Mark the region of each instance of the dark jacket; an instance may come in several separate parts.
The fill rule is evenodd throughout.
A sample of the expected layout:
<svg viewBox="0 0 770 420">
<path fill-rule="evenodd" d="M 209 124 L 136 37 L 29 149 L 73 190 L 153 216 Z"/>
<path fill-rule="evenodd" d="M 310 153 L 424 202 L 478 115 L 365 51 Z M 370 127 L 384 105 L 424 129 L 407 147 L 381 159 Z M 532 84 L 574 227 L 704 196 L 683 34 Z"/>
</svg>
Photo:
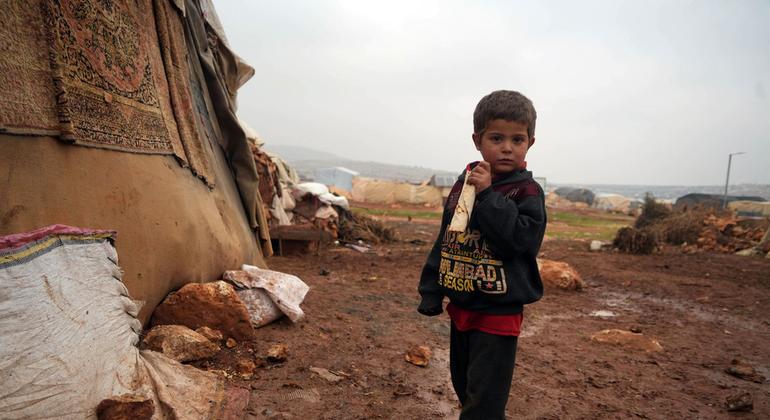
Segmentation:
<svg viewBox="0 0 770 420">
<path fill-rule="evenodd" d="M 544 236 L 546 225 L 546 215 L 543 190 L 532 178 L 531 171 L 518 170 L 494 181 L 490 187 L 478 193 L 466 232 L 456 233 L 447 231 L 460 195 L 465 174 L 461 175 L 451 191 L 445 205 L 440 233 L 423 269 L 418 290 L 422 298 L 418 311 L 427 315 L 436 315 L 442 312 L 442 300 L 446 295 L 454 305 L 468 310 L 491 314 L 511 314 L 522 313 L 523 305 L 539 300 L 544 292 L 536 260 Z"/>
</svg>

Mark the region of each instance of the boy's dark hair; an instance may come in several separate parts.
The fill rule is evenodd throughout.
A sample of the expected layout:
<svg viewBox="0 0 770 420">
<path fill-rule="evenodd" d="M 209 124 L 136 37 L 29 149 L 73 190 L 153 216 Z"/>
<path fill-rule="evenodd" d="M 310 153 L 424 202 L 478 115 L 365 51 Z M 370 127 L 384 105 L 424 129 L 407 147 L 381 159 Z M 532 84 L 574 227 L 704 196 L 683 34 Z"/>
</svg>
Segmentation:
<svg viewBox="0 0 770 420">
<path fill-rule="evenodd" d="M 486 128 L 488 122 L 495 119 L 502 119 L 522 123 L 527 125 L 527 132 L 529 137 L 533 139 L 536 119 L 536 112 L 532 103 L 527 97 L 516 91 L 498 90 L 487 95 L 480 100 L 473 114 L 474 133 L 479 134 Z"/>
</svg>

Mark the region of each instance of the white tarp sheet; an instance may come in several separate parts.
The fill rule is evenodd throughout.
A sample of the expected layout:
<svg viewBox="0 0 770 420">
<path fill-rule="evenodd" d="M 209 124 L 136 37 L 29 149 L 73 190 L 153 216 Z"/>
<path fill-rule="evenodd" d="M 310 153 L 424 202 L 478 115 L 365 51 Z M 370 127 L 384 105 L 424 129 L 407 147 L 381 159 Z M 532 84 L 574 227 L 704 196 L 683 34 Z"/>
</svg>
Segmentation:
<svg viewBox="0 0 770 420">
<path fill-rule="evenodd" d="M 53 418 L 74 419 L 95 418 L 95 409 L 102 399 L 124 395 L 154 400 L 155 418 L 197 419 L 217 417 L 223 400 L 224 384 L 216 375 L 180 364 L 158 353 L 139 351 L 137 347 L 141 325 L 136 316 L 141 305 L 130 298 L 121 278 L 116 251 L 111 242 L 114 232 L 87 230 L 55 224 L 29 233 L 0 237 L 0 419 Z"/>
</svg>

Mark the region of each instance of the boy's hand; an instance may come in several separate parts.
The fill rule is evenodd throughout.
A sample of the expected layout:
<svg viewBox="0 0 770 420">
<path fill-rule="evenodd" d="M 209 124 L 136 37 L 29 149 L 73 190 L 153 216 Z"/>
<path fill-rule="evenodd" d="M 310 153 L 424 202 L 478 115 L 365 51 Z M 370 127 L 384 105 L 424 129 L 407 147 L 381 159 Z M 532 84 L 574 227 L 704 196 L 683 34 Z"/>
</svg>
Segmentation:
<svg viewBox="0 0 770 420">
<path fill-rule="evenodd" d="M 491 172 L 491 167 L 489 162 L 484 161 L 480 161 L 476 167 L 472 170 L 468 177 L 468 183 L 475 186 L 477 193 L 486 189 L 491 186 L 492 181 Z"/>
</svg>

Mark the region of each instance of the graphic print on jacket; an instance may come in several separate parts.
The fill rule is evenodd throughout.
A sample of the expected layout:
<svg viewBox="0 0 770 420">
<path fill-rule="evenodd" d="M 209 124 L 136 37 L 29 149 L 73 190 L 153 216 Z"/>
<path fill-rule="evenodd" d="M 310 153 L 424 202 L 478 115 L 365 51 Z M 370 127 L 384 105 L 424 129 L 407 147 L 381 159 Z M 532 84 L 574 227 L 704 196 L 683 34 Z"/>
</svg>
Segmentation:
<svg viewBox="0 0 770 420">
<path fill-rule="evenodd" d="M 542 295 L 543 289 L 536 261 L 536 257 L 544 236 L 547 219 L 542 188 L 532 179 L 531 171 L 519 170 L 493 181 L 491 187 L 477 193 L 472 213 L 465 232 L 449 232 L 448 227 L 458 201 L 464 180 L 464 174 L 460 176 L 447 197 L 440 232 L 422 270 L 418 291 L 422 298 L 418 309 L 421 313 L 434 315 L 442 312 L 442 302 L 444 295 L 456 306 L 468 310 L 491 314 L 513 314 L 522 312 L 524 305 L 538 300 Z"/>
<path fill-rule="evenodd" d="M 496 259 L 487 246 L 479 230 L 469 228 L 464 232 L 455 232 L 445 231 L 442 242 L 438 281 L 439 285 L 458 292 L 471 292 L 478 290 L 485 293 L 496 294 L 505 294 L 507 290 L 502 260 Z"/>
</svg>

